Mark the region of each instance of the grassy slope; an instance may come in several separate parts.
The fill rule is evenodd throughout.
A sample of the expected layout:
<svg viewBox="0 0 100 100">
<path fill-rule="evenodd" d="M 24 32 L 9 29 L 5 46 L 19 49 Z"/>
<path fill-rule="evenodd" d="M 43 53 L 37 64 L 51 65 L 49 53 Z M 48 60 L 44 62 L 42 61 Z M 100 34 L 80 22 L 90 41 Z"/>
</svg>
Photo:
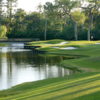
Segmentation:
<svg viewBox="0 0 100 100">
<path fill-rule="evenodd" d="M 80 41 L 74 42 L 76 41 L 71 41 L 67 44 L 62 45 L 56 44 L 62 42 L 63 40 L 54 40 L 50 41 L 45 41 L 49 43 L 53 42 L 52 43 L 54 44 L 48 44 L 50 45 L 44 44 L 42 44 L 44 46 L 39 50 L 46 50 L 50 51 L 47 53 L 61 54 L 68 55 L 66 54 L 77 55 L 85 55 L 89 57 L 84 57 L 77 59 L 66 60 L 61 62 L 60 65 L 64 66 L 65 67 L 75 67 L 80 69 L 85 70 L 85 72 L 63 77 L 61 78 L 48 79 L 40 81 L 28 83 L 24 83 L 20 85 L 14 87 L 5 91 L 0 92 L 0 99 L 3 100 L 13 100 L 11 99 L 20 100 L 43 100 L 47 99 L 64 100 L 99 100 L 100 98 L 100 73 L 99 75 L 100 71 L 100 45 L 98 44 L 94 44 L 99 42 L 100 42 L 100 41 Z M 70 46 L 80 47 L 78 49 L 74 50 L 63 50 L 51 48 L 51 46 L 59 46 L 60 48 Z M 33 45 L 42 45 L 39 43 L 43 43 L 41 42 L 36 42 L 36 44 L 34 43 L 30 43 Z"/>
<path fill-rule="evenodd" d="M 41 81 L 34 82 L 30 83 L 25 83 L 21 85 L 16 86 L 11 89 L 4 91 L 0 93 L 1 96 L 0 100 L 45 100 L 50 99 L 54 100 L 52 99 L 61 100 L 69 100 L 74 99 L 79 100 L 99 100 L 100 96 L 99 94 L 100 92 L 100 73 L 96 72 L 95 73 L 91 72 L 92 73 L 85 73 L 84 75 L 84 73 L 72 75 L 60 78 L 49 79 Z M 93 96 L 91 97 L 92 94 L 93 95 L 97 98 L 95 99 L 93 97 Z M 7 96 L 8 97 L 3 97 L 3 96 Z"/>
</svg>

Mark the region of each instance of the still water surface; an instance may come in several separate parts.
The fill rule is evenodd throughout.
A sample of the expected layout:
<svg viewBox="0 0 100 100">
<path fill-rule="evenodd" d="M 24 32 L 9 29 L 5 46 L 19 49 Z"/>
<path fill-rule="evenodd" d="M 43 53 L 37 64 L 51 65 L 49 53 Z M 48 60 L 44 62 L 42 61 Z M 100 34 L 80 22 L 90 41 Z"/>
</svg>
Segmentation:
<svg viewBox="0 0 100 100">
<path fill-rule="evenodd" d="M 56 65 L 61 61 L 65 59 L 63 56 L 52 56 L 48 57 L 40 55 L 38 55 L 34 54 L 32 50 L 27 49 L 23 49 L 24 45 L 23 43 L 10 43 L 8 46 L 0 47 L 0 90 L 11 88 L 11 87 L 24 82 L 28 82 L 40 80 L 50 78 L 58 77 L 62 77 L 66 75 L 69 75 L 77 72 L 67 69 L 63 68 L 59 66 Z"/>
</svg>

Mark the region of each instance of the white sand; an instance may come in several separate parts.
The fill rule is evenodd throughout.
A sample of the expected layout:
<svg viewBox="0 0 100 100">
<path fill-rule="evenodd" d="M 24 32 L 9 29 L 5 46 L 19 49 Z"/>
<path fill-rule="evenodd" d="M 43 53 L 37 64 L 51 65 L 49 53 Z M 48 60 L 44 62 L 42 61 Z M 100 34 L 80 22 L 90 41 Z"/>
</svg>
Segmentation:
<svg viewBox="0 0 100 100">
<path fill-rule="evenodd" d="M 67 47 L 65 48 L 60 48 L 63 49 L 78 49 L 74 47 Z"/>
<path fill-rule="evenodd" d="M 55 45 L 60 45 L 70 43 L 68 42 L 62 42 Z M 52 45 L 54 44 L 46 43 L 40 43 L 43 44 L 47 44 Z"/>
<path fill-rule="evenodd" d="M 58 43 L 61 44 L 65 44 L 70 42 L 60 42 L 62 43 Z"/>
<path fill-rule="evenodd" d="M 96 44 L 100 44 L 100 43 L 94 43 Z"/>
</svg>

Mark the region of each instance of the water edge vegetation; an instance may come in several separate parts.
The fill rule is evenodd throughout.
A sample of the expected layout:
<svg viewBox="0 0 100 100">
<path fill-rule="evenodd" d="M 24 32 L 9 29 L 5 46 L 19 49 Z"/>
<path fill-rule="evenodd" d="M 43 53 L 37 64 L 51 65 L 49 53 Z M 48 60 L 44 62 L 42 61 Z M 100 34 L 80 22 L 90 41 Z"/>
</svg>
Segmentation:
<svg viewBox="0 0 100 100">
<path fill-rule="evenodd" d="M 71 68 L 81 70 L 81 73 L 74 74 L 69 76 L 48 79 L 34 82 L 29 82 L 25 83 L 15 86 L 10 89 L 2 91 L 0 91 L 0 100 L 13 100 L 11 99 L 20 100 L 33 100 L 31 99 L 38 100 L 52 99 L 59 100 L 81 100 L 99 100 L 100 96 L 99 97 L 100 91 L 100 69 L 100 55 L 99 51 L 100 51 L 100 45 L 95 43 L 100 43 L 100 41 L 73 41 L 55 40 L 50 40 L 48 41 L 44 41 L 32 42 L 31 41 L 29 45 L 34 46 L 41 46 L 41 48 L 36 48 L 40 50 L 44 50 L 48 51 L 47 54 L 59 54 L 75 56 L 78 55 L 83 56 L 83 57 L 76 59 L 63 60 L 60 64 L 63 67 Z M 60 49 L 60 48 L 69 47 L 69 46 L 73 47 L 77 47 L 77 49 L 70 50 L 64 49 L 65 50 Z M 67 42 L 69 43 L 62 44 L 58 44 L 62 42 Z M 52 48 L 52 46 L 55 46 L 60 47 L 58 48 Z"/>
</svg>

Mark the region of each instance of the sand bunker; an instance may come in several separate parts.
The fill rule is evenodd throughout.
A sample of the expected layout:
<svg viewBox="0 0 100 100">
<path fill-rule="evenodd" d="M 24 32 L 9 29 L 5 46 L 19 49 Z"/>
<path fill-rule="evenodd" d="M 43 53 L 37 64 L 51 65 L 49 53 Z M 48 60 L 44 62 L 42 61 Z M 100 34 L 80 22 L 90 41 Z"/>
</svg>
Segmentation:
<svg viewBox="0 0 100 100">
<path fill-rule="evenodd" d="M 65 48 L 60 48 L 63 49 L 78 49 L 75 47 L 67 47 Z"/>
<path fill-rule="evenodd" d="M 68 42 L 62 42 L 55 45 L 60 45 L 70 43 Z M 52 45 L 54 44 L 46 43 L 40 43 L 43 44 L 47 44 Z"/>
<path fill-rule="evenodd" d="M 96 44 L 100 44 L 100 43 L 94 43 Z"/>
<path fill-rule="evenodd" d="M 70 42 L 60 42 L 62 43 L 58 43 L 61 44 L 65 44 Z"/>
</svg>

